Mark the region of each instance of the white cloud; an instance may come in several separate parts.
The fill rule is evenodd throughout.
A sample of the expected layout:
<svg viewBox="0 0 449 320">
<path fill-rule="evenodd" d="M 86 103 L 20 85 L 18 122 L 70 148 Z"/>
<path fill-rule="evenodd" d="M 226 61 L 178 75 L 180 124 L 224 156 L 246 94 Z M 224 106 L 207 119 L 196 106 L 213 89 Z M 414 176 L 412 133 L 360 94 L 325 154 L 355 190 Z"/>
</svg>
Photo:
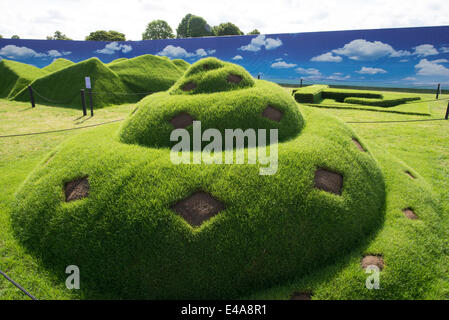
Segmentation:
<svg viewBox="0 0 449 320">
<path fill-rule="evenodd" d="M 105 46 L 105 48 L 94 51 L 97 53 L 106 54 L 113 54 L 117 51 L 121 51 L 122 53 L 126 53 L 131 51 L 133 46 L 124 44 L 120 44 L 117 42 L 111 42 Z"/>
<path fill-rule="evenodd" d="M 449 60 L 445 59 L 438 59 L 436 60 L 432 60 L 433 63 L 445 63 L 449 62 Z"/>
<path fill-rule="evenodd" d="M 53 49 L 46 52 L 48 53 L 39 53 L 32 49 L 27 47 L 21 47 L 13 45 L 7 45 L 0 49 L 0 56 L 10 59 L 14 59 L 21 60 L 31 58 L 36 58 L 53 57 L 51 58 L 59 57 L 71 54 L 71 51 L 64 51 L 60 52 Z"/>
<path fill-rule="evenodd" d="M 379 68 L 366 67 L 362 67 L 361 70 L 357 71 L 356 72 L 360 74 L 368 74 L 372 75 L 377 74 L 384 74 L 388 72 L 383 69 Z"/>
<path fill-rule="evenodd" d="M 416 71 L 417 69 L 417 75 L 428 76 L 442 76 L 449 77 L 449 69 L 438 63 L 442 63 L 442 61 L 440 60 L 446 60 L 447 63 L 447 59 L 442 59 L 437 60 L 429 61 L 426 59 L 421 59 L 419 63 L 415 66 Z"/>
<path fill-rule="evenodd" d="M 39 53 L 27 47 L 21 47 L 13 45 L 7 45 L 0 49 L 0 56 L 11 59 L 26 59 L 36 57 L 44 57 L 47 55 L 44 53 Z"/>
<path fill-rule="evenodd" d="M 237 55 L 233 57 L 232 60 L 241 60 L 244 58 L 240 55 Z"/>
<path fill-rule="evenodd" d="M 282 41 L 278 38 L 277 39 L 271 38 L 267 38 L 265 42 L 265 49 L 267 50 L 271 50 L 276 48 L 282 45 Z"/>
<path fill-rule="evenodd" d="M 321 76 L 321 72 L 317 69 L 313 68 L 305 68 L 299 67 L 295 69 L 297 73 L 313 76 Z"/>
<path fill-rule="evenodd" d="M 409 61 L 408 59 L 402 59 L 400 60 L 399 61 L 399 62 L 404 63 L 405 63 Z"/>
<path fill-rule="evenodd" d="M 449 47 L 441 47 L 440 49 L 441 53 L 449 53 Z"/>
<path fill-rule="evenodd" d="M 328 52 L 312 58 L 311 57 L 311 61 L 320 62 L 340 62 L 343 60 L 342 57 L 333 55 L 332 52 Z"/>
<path fill-rule="evenodd" d="M 60 52 L 57 50 L 49 50 L 48 52 L 48 56 L 53 58 L 69 55 L 72 53 L 69 51 L 64 51 Z"/>
<path fill-rule="evenodd" d="M 428 44 L 425 44 L 421 45 L 414 47 L 414 50 L 413 55 L 417 55 L 419 57 L 424 57 L 432 55 L 438 55 L 439 53 L 437 49 L 432 45 Z"/>
<path fill-rule="evenodd" d="M 344 76 L 342 73 L 334 73 L 330 76 L 327 76 L 326 79 L 329 80 L 334 80 L 339 81 L 346 80 L 351 78 L 351 76 L 349 75 Z"/>
<path fill-rule="evenodd" d="M 402 80 L 407 81 L 414 81 L 418 79 L 414 77 L 413 77 L 407 77 Z"/>
<path fill-rule="evenodd" d="M 278 61 L 272 64 L 271 67 L 274 68 L 292 68 L 296 66 L 297 66 L 297 64 L 289 63 L 286 62 L 281 60 L 278 60 Z"/>
<path fill-rule="evenodd" d="M 396 51 L 393 47 L 388 44 L 384 43 L 380 41 L 375 41 L 371 42 L 364 39 L 356 39 L 346 44 L 341 48 L 336 49 L 331 51 L 334 53 L 340 55 L 346 56 L 352 60 L 361 61 L 365 61 L 374 60 L 388 56 L 393 57 L 409 56 L 411 53 L 407 51 L 402 50 Z"/>
<path fill-rule="evenodd" d="M 271 50 L 276 48 L 282 45 L 282 41 L 278 38 L 276 39 L 272 38 L 268 38 L 267 39 L 265 35 L 258 35 L 257 37 L 253 38 L 249 44 L 240 47 L 239 50 L 246 51 L 256 52 L 261 50 L 264 46 L 266 50 Z"/>
<path fill-rule="evenodd" d="M 183 48 L 179 46 L 167 45 L 163 50 L 158 53 L 157 54 L 157 55 L 170 57 L 171 58 L 182 58 L 199 57 L 203 57 L 208 55 L 213 54 L 217 51 L 215 50 L 206 50 L 202 48 L 195 50 L 195 52 L 189 52 Z"/>
</svg>

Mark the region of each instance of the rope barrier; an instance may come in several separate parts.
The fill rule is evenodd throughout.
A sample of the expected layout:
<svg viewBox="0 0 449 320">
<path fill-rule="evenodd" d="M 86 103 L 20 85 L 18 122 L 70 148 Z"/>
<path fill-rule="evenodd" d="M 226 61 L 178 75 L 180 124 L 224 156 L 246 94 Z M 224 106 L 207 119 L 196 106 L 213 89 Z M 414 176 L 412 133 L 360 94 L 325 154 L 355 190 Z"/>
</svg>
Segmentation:
<svg viewBox="0 0 449 320">
<path fill-rule="evenodd" d="M 32 295 L 25 289 L 20 285 L 9 277 L 3 272 L 0 269 L 0 274 L 4 277 L 11 283 L 15 286 L 30 298 L 33 300 L 39 300 L 36 298 Z"/>
<path fill-rule="evenodd" d="M 436 121 L 447 120 L 443 118 L 440 118 L 436 119 L 416 119 L 400 120 L 382 121 L 349 121 L 345 123 L 355 124 L 359 124 L 376 123 L 392 123 L 411 122 L 417 122 L 432 121 Z"/>
<path fill-rule="evenodd" d="M 0 138 L 18 137 L 25 136 L 37 135 L 50 133 L 54 133 L 68 131 L 93 127 L 99 126 L 112 123 L 123 121 L 125 119 L 121 118 L 123 119 L 119 119 L 101 123 L 79 127 L 69 128 L 56 130 L 40 132 L 28 133 L 19 134 L 5 135 L 0 136 Z"/>
</svg>

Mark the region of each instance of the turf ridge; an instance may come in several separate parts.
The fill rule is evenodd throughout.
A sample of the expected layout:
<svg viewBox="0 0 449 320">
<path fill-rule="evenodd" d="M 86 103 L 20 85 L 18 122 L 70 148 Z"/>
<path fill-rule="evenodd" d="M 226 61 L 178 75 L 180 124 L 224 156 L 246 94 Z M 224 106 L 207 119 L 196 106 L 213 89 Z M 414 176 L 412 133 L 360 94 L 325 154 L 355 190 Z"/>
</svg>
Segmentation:
<svg viewBox="0 0 449 320">
<path fill-rule="evenodd" d="M 50 73 L 53 72 L 58 71 L 69 66 L 71 66 L 75 64 L 75 63 L 67 59 L 62 58 L 58 58 L 58 59 L 53 60 L 53 62 L 42 69 Z"/>
<path fill-rule="evenodd" d="M 298 103 L 304 103 L 314 107 L 329 108 L 354 109 L 370 111 L 375 111 L 416 115 L 430 115 L 429 105 L 425 100 L 420 104 L 421 96 L 416 94 L 411 95 L 402 93 L 383 92 L 364 90 L 342 89 L 330 88 L 324 85 L 313 85 L 293 90 L 292 93 Z"/>
<path fill-rule="evenodd" d="M 85 76 L 91 77 L 93 94 L 93 101 L 94 109 L 112 105 L 137 102 L 145 96 L 154 92 L 166 90 L 172 86 L 183 74 L 183 70 L 179 66 L 181 62 L 173 63 L 168 58 L 149 55 L 144 55 L 130 59 L 122 59 L 109 64 L 103 64 L 98 58 L 92 58 L 75 64 L 71 64 L 59 59 L 47 67 L 54 72 L 44 73 L 29 83 L 36 91 L 35 98 L 37 103 L 49 105 L 59 105 L 74 108 L 81 108 L 82 104 L 80 90 L 85 88 Z M 29 101 L 29 94 L 25 87 L 16 94 L 9 97 L 19 101 Z"/>
<path fill-rule="evenodd" d="M 235 298 L 252 291 L 277 285 L 295 276 L 303 276 L 333 261 L 334 257 L 355 249 L 379 228 L 384 220 L 386 192 L 383 175 L 369 147 L 350 129 L 339 120 L 318 110 L 298 109 L 292 97 L 282 87 L 263 81 L 254 81 L 240 69 L 223 62 L 206 59 L 191 66 L 184 77 L 169 90 L 146 98 L 123 126 L 99 127 L 65 141 L 34 170 L 18 192 L 11 217 L 15 234 L 30 251 L 42 257 L 46 266 L 61 276 L 67 265 L 76 263 L 82 269 L 86 295 L 121 298 Z M 194 114 L 204 121 L 204 129 L 221 121 L 238 129 L 245 115 L 247 121 L 268 129 L 278 126 L 284 138 L 279 144 L 278 172 L 271 176 L 259 176 L 260 164 L 228 165 L 175 165 L 170 160 L 170 150 L 164 146 L 170 145 L 163 136 L 148 139 L 145 127 L 168 120 L 154 115 L 152 110 L 171 110 L 179 103 L 185 105 L 186 98 L 191 102 L 189 112 L 203 108 L 202 113 Z M 205 192 L 224 205 L 224 209 L 198 227 L 193 227 L 172 209 L 173 205 L 199 191 Z M 318 169 L 334 172 L 344 177 L 341 195 L 314 188 L 314 178 Z M 69 182 L 87 176 L 90 188 L 88 198 L 65 203 L 64 185 Z M 213 79 L 219 83 L 202 83 L 198 94 L 179 92 L 183 82 L 191 80 Z M 269 102 L 285 113 L 280 122 L 266 120 L 261 113 Z M 240 72 L 242 85 L 223 83 L 229 73 Z M 229 110 L 230 92 L 246 103 Z M 144 138 L 142 143 L 122 138 L 126 130 Z M 214 108 L 201 103 L 210 97 L 218 104 Z M 355 137 L 367 152 L 362 152 L 352 141 Z M 215 67 L 204 69 L 204 63 L 216 63 Z"/>
<path fill-rule="evenodd" d="M 27 90 L 26 87 L 35 79 L 46 75 L 48 72 L 33 66 L 14 61 L 4 59 L 0 61 L 0 98 L 5 98 L 12 99 L 16 94 L 22 90 Z"/>
</svg>

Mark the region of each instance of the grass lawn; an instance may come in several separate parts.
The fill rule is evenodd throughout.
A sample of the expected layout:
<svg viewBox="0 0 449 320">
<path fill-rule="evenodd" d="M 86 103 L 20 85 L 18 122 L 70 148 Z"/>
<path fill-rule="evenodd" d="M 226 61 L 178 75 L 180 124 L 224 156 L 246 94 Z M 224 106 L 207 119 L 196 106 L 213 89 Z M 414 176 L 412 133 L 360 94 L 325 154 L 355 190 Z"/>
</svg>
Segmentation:
<svg viewBox="0 0 449 320">
<path fill-rule="evenodd" d="M 449 132 L 449 121 L 431 121 L 427 122 L 367 124 L 349 124 L 377 159 L 385 177 L 388 194 L 386 201 L 386 216 L 382 228 L 350 253 L 336 257 L 330 265 L 297 279 L 289 279 L 281 285 L 249 294 L 244 298 L 271 299 L 288 299 L 293 291 L 313 291 L 313 299 L 403 299 L 424 298 L 449 299 L 449 235 Z M 63 141 L 80 133 L 98 129 L 88 128 L 78 130 L 23 137 L 0 138 L 0 220 L 0 268 L 39 299 L 78 299 L 84 297 L 82 292 L 68 291 L 62 280 L 43 267 L 40 258 L 30 254 L 17 242 L 12 233 L 10 217 L 11 207 L 15 193 L 35 166 L 42 161 L 49 152 Z M 122 105 L 98 110 L 93 118 L 81 116 L 80 110 L 38 105 L 36 109 L 31 109 L 28 103 L 0 100 L 0 135 L 24 133 L 80 127 L 124 118 L 133 109 L 133 105 Z M 348 109 L 323 109 L 322 112 L 333 114 L 346 122 L 363 121 L 386 121 L 424 118 L 422 116 Z M 381 290 L 367 291 L 364 286 L 366 275 L 360 267 L 360 258 L 367 253 L 384 255 L 385 268 L 382 272 L 380 281 Z M 29 299 L 4 279 L 0 278 L 0 299 Z M 429 118 L 442 118 L 448 101 L 425 103 L 430 112 Z M 416 221 L 404 219 L 401 209 L 412 205 L 420 214 L 420 219 Z M 117 128 L 119 124 L 108 124 L 103 126 L 102 133 Z M 315 108 L 303 106 L 304 114 L 314 115 Z M 418 179 L 413 180 L 403 173 L 405 169 L 410 170 Z M 432 100 L 434 95 L 421 95 L 423 100 Z"/>
</svg>

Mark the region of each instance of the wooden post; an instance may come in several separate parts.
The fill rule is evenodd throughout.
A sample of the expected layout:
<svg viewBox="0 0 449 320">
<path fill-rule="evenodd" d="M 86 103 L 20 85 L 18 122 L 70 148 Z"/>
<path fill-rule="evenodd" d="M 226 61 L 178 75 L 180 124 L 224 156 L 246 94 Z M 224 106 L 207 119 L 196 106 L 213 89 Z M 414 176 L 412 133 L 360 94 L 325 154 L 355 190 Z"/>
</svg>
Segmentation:
<svg viewBox="0 0 449 320">
<path fill-rule="evenodd" d="M 303 84 L 303 80 L 301 77 L 300 82 L 300 88 L 302 88 Z"/>
<path fill-rule="evenodd" d="M 448 120 L 449 116 L 449 102 L 448 100 L 448 104 L 446 112 L 445 119 Z"/>
<path fill-rule="evenodd" d="M 258 75 L 258 79 L 260 79 L 260 72 Z"/>
<path fill-rule="evenodd" d="M 87 114 L 86 106 L 85 95 L 85 90 L 83 89 L 81 89 L 81 96 L 83 111 L 83 116 L 86 116 Z"/>
<path fill-rule="evenodd" d="M 92 93 L 92 89 L 88 89 L 89 91 L 89 95 L 91 115 L 92 116 L 94 115 L 93 108 L 93 100 Z"/>
<path fill-rule="evenodd" d="M 440 82 L 437 87 L 436 95 L 436 99 L 438 100 L 440 91 Z"/>
<path fill-rule="evenodd" d="M 31 86 L 28 86 L 29 91 L 30 95 L 30 99 L 32 107 L 33 108 L 35 107 L 35 103 L 33 91 Z"/>
</svg>

